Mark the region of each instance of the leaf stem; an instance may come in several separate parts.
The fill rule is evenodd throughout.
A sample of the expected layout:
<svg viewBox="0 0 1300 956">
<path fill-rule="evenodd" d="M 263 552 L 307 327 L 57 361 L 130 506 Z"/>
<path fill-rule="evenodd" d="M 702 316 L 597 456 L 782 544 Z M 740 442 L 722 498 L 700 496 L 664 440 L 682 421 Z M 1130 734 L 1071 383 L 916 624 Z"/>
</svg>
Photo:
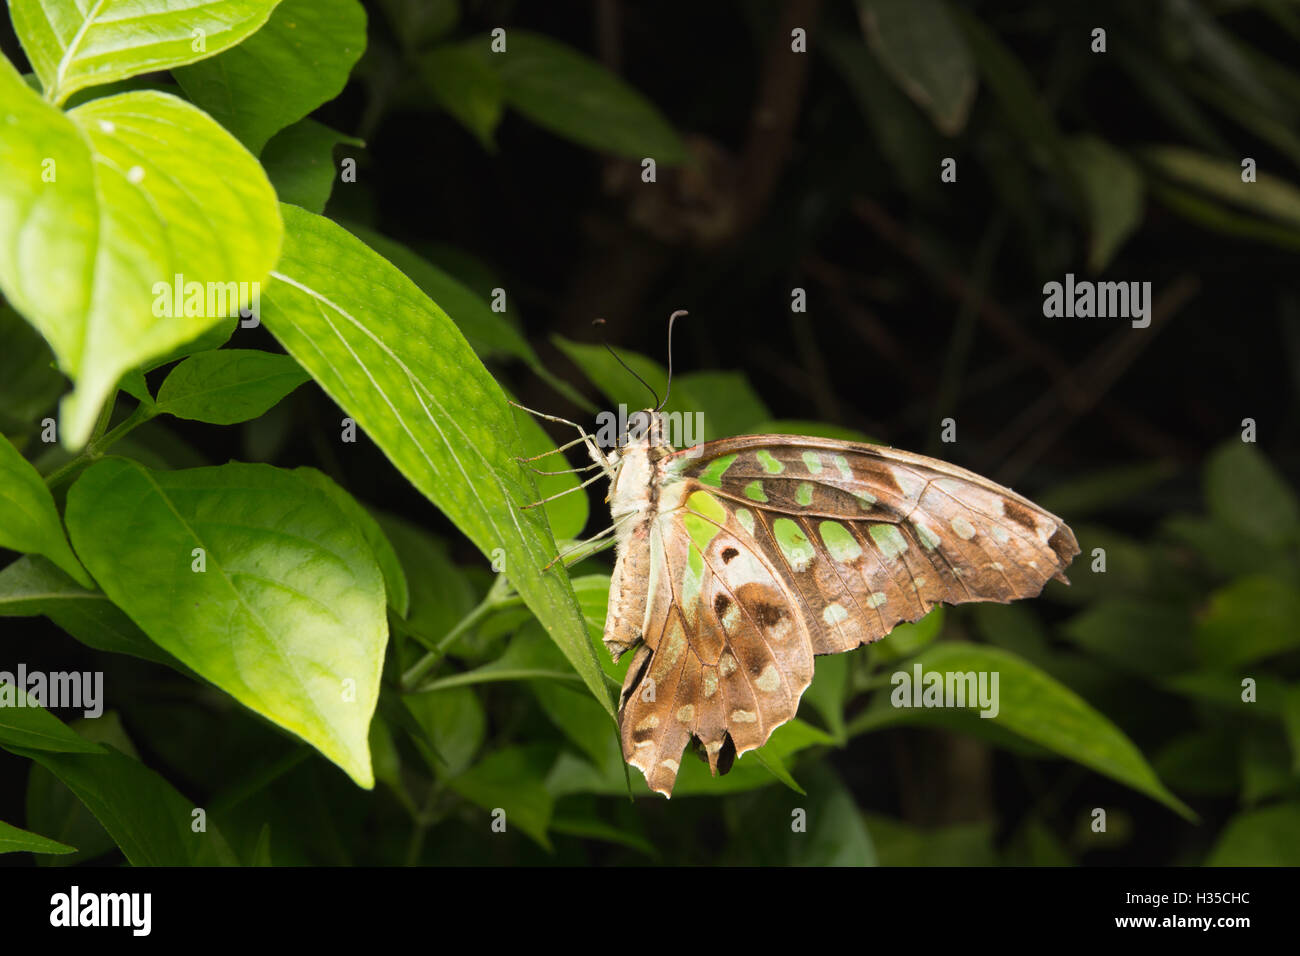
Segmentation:
<svg viewBox="0 0 1300 956">
<path fill-rule="evenodd" d="M 106 433 L 102 433 L 101 424 L 97 424 L 91 439 L 80 453 L 50 474 L 44 479 L 49 488 L 55 488 L 70 475 L 88 462 L 100 457 L 114 444 L 128 433 L 157 415 L 157 410 L 154 406 L 141 403 L 122 422 Z M 106 427 L 107 415 L 101 415 L 101 423 Z"/>
<path fill-rule="evenodd" d="M 404 673 L 401 679 L 401 686 L 404 692 L 410 692 L 420 681 L 444 656 L 451 645 L 495 610 L 523 602 L 520 597 L 509 593 L 511 589 L 507 579 L 503 575 L 494 584 L 482 601 L 466 615 L 440 639 L 435 647 L 430 650 Z"/>
</svg>

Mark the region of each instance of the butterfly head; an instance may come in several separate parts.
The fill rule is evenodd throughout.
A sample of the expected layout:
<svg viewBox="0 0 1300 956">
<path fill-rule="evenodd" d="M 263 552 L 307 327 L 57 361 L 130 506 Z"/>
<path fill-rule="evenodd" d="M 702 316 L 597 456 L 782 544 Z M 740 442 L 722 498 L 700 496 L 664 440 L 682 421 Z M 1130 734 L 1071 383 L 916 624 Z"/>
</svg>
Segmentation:
<svg viewBox="0 0 1300 956">
<path fill-rule="evenodd" d="M 642 409 L 628 416 L 627 427 L 621 444 L 625 447 L 637 447 L 649 449 L 672 449 L 666 437 L 665 420 L 664 414 L 654 409 Z"/>
</svg>

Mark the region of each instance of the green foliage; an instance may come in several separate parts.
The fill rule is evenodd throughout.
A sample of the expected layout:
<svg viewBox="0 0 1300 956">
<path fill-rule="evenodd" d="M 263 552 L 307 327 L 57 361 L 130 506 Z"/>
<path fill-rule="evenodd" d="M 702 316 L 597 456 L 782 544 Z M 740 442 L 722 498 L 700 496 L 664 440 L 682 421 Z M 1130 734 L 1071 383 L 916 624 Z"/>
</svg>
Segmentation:
<svg viewBox="0 0 1300 956">
<path fill-rule="evenodd" d="M 666 813 L 624 761 L 611 715 L 629 661 L 613 662 L 600 642 L 610 581 L 607 557 L 554 561 L 589 529 L 590 502 L 565 471 L 552 429 L 508 404 L 512 395 L 550 394 L 579 408 L 650 405 L 647 392 L 603 347 L 531 329 L 521 317 L 541 299 L 514 273 L 509 286 L 469 249 L 386 237 L 341 187 L 333 151 L 364 141 L 310 116 L 358 75 L 371 99 L 363 129 L 396 103 L 444 113 L 478 156 L 510 148 L 513 122 L 604 158 L 680 168 L 688 208 L 704 175 L 674 123 L 609 65 L 548 36 L 508 29 L 503 53 L 459 3 L 383 0 L 369 20 L 357 0 L 218 0 L 188 9 L 142 1 L 130 28 L 70 0 L 12 0 L 8 8 L 34 76 L 0 61 L 0 144 L 0 548 L 19 553 L 0 570 L 4 634 L 74 642 L 110 661 L 135 691 L 102 718 L 66 723 L 13 683 L 0 683 L 0 738 L 10 805 L 25 805 L 23 824 L 0 821 L 0 854 L 32 853 L 43 866 L 91 862 L 172 865 L 609 861 L 806 865 L 1064 865 L 1134 843 L 1134 814 L 1161 814 L 1182 836 L 1177 863 L 1296 865 L 1300 834 L 1300 511 L 1293 484 L 1255 444 L 1230 438 L 1194 469 L 1163 455 L 1068 475 L 1035 497 L 1074 524 L 1082 547 L 1069 590 L 1051 584 L 1040 602 L 938 609 L 865 650 L 820 659 L 799 715 L 719 779 L 688 753 Z M 1145 232 L 1154 205 L 1210 231 L 1292 251 L 1300 247 L 1300 189 L 1276 169 L 1248 184 L 1218 125 L 1226 116 L 1300 166 L 1300 76 L 1237 40 L 1196 3 L 1159 22 L 1189 59 L 1155 70 L 1115 32 L 1114 65 L 1183 140 L 1129 145 L 1059 106 L 1080 65 L 1053 72 L 1050 91 L 999 20 L 944 1 L 858 0 L 855 11 L 830 13 L 808 55 L 828 58 L 833 91 L 808 122 L 858 131 L 881 180 L 922 209 L 932 205 L 937 159 L 951 152 L 981 171 L 1035 263 L 1068 261 L 1093 274 L 1114 267 Z M 683 362 L 666 410 L 703 416 L 702 440 L 755 431 L 868 441 L 876 422 L 781 419 L 773 379 L 729 359 Z M 931 819 L 880 782 L 908 778 L 922 758 L 878 758 L 933 740 L 955 741 L 1031 782 L 1021 814 L 999 808 L 973 824 Z M 898 706 L 898 683 L 916 670 L 999 675 L 999 712 Z M 172 280 L 259 285 L 262 333 L 235 315 L 252 297 L 174 310 Z M 819 186 L 789 203 L 803 227 L 839 198 Z M 624 361 L 662 395 L 668 372 L 649 356 L 620 347 Z M 750 247 L 702 265 L 698 284 L 751 265 Z M 782 281 L 806 252 L 767 233 Z M 937 261 L 962 260 L 955 238 L 922 236 Z M 1160 498 L 1160 520 L 1134 528 L 1126 508 Z M 377 491 L 355 492 L 345 476 L 382 469 Z M 959 330 L 941 364 L 956 379 L 964 363 Z M 1108 832 L 1090 830 L 1088 809 L 1112 807 Z M 558 353 L 583 376 L 568 383 L 551 369 Z M 872 389 L 888 377 L 875 357 L 862 375 Z M 195 442 L 215 431 L 235 444 Z"/>
</svg>

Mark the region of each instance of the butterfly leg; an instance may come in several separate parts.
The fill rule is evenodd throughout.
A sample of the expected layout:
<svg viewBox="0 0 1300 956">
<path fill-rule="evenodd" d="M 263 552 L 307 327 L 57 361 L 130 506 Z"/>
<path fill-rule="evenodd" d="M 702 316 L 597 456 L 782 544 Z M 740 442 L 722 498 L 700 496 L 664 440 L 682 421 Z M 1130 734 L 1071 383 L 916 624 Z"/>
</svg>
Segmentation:
<svg viewBox="0 0 1300 956">
<path fill-rule="evenodd" d="M 513 400 L 509 400 L 509 404 L 544 420 L 566 425 L 577 429 L 593 460 L 601 464 L 606 474 L 613 475 L 613 464 L 592 437 L 577 423 L 532 409 Z"/>
<path fill-rule="evenodd" d="M 604 471 L 602 473 L 595 475 L 578 485 L 526 505 L 522 506 L 522 510 L 528 510 L 577 491 L 605 477 Z"/>
<path fill-rule="evenodd" d="M 585 443 L 585 437 L 579 437 L 565 444 L 546 452 L 529 457 L 522 457 L 516 456 L 514 460 L 522 464 L 536 461 L 562 452 L 579 444 Z"/>
<path fill-rule="evenodd" d="M 637 517 L 637 512 L 631 512 L 614 521 L 612 525 L 592 537 L 579 542 L 573 547 L 559 554 L 544 567 L 543 571 L 547 570 L 557 562 L 583 550 L 594 542 L 600 541 L 615 533 L 624 524 L 631 519 Z M 585 557 L 589 557 L 604 549 L 615 542 L 606 540 L 597 547 L 591 550 Z"/>
<path fill-rule="evenodd" d="M 529 469 L 538 475 L 545 476 L 552 476 L 581 473 L 597 468 L 604 467 L 598 462 L 582 467 L 552 471 L 541 470 L 534 468 Z M 515 459 L 521 462 L 522 459 Z"/>
</svg>

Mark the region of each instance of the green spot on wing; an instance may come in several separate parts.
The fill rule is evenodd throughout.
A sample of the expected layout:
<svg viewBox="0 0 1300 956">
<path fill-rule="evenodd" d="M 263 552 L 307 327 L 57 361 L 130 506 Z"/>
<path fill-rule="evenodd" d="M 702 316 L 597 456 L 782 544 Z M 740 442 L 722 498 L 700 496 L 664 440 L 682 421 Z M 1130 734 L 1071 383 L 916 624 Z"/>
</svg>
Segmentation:
<svg viewBox="0 0 1300 956">
<path fill-rule="evenodd" d="M 804 451 L 801 456 L 810 475 L 814 476 L 819 475 L 823 468 L 822 463 L 818 454 L 811 451 Z"/>
<path fill-rule="evenodd" d="M 716 525 L 697 514 L 689 512 L 683 517 L 683 524 L 696 548 L 703 551 L 718 533 L 720 529 Z"/>
<path fill-rule="evenodd" d="M 752 535 L 754 531 L 754 518 L 752 512 L 745 508 L 741 507 L 735 510 L 735 515 L 737 519 L 747 532 Z"/>
<path fill-rule="evenodd" d="M 682 585 L 682 606 L 689 616 L 693 616 L 694 608 L 698 603 L 702 587 L 704 572 L 704 562 L 701 550 L 693 545 L 688 548 L 688 555 L 687 568 L 683 574 Z M 701 522 L 703 519 L 695 518 Z"/>
<path fill-rule="evenodd" d="M 914 527 L 923 546 L 929 550 L 935 550 L 942 541 L 933 531 L 923 524 L 914 522 Z"/>
<path fill-rule="evenodd" d="M 761 480 L 754 480 L 747 485 L 744 489 L 744 493 L 747 497 L 756 502 L 765 503 L 769 500 L 763 489 Z"/>
<path fill-rule="evenodd" d="M 843 606 L 838 603 L 833 603 L 826 606 L 823 612 L 823 619 L 826 624 L 832 626 L 846 620 L 849 616 L 848 612 Z"/>
<path fill-rule="evenodd" d="M 875 543 L 885 557 L 892 560 L 904 552 L 907 548 L 907 542 L 896 526 L 889 524 L 878 524 L 869 526 L 869 533 Z"/>
<path fill-rule="evenodd" d="M 739 455 L 734 453 L 712 460 L 699 476 L 698 481 L 703 484 L 713 487 L 720 487 L 722 478 L 726 471 Z"/>
<path fill-rule="evenodd" d="M 773 532 L 779 546 L 787 559 L 796 570 L 801 570 L 811 561 L 815 553 L 812 544 L 799 526 L 790 518 L 777 518 L 773 524 Z"/>
<path fill-rule="evenodd" d="M 727 510 L 714 495 L 701 491 L 696 491 L 687 499 L 687 507 L 697 514 L 709 519 L 719 525 L 726 524 Z"/>
<path fill-rule="evenodd" d="M 773 456 L 769 450 L 765 449 L 761 449 L 756 452 L 756 456 L 759 462 L 767 473 L 772 474 L 779 474 L 784 471 L 784 465 Z"/>
<path fill-rule="evenodd" d="M 834 560 L 841 563 L 850 563 L 862 555 L 862 547 L 852 533 L 837 521 L 823 521 L 819 527 L 820 534 L 827 549 Z"/>
<path fill-rule="evenodd" d="M 855 490 L 851 493 L 858 499 L 860 506 L 863 510 L 868 510 L 877 503 L 876 497 L 866 492 L 858 490 Z"/>
<path fill-rule="evenodd" d="M 836 454 L 831 457 L 832 462 L 835 466 L 844 480 L 853 480 L 853 472 L 845 456 L 840 454 Z"/>
<path fill-rule="evenodd" d="M 799 505 L 806 508 L 812 504 L 813 496 L 813 485 L 809 482 L 801 482 L 798 486 L 796 492 L 796 500 Z"/>
</svg>

